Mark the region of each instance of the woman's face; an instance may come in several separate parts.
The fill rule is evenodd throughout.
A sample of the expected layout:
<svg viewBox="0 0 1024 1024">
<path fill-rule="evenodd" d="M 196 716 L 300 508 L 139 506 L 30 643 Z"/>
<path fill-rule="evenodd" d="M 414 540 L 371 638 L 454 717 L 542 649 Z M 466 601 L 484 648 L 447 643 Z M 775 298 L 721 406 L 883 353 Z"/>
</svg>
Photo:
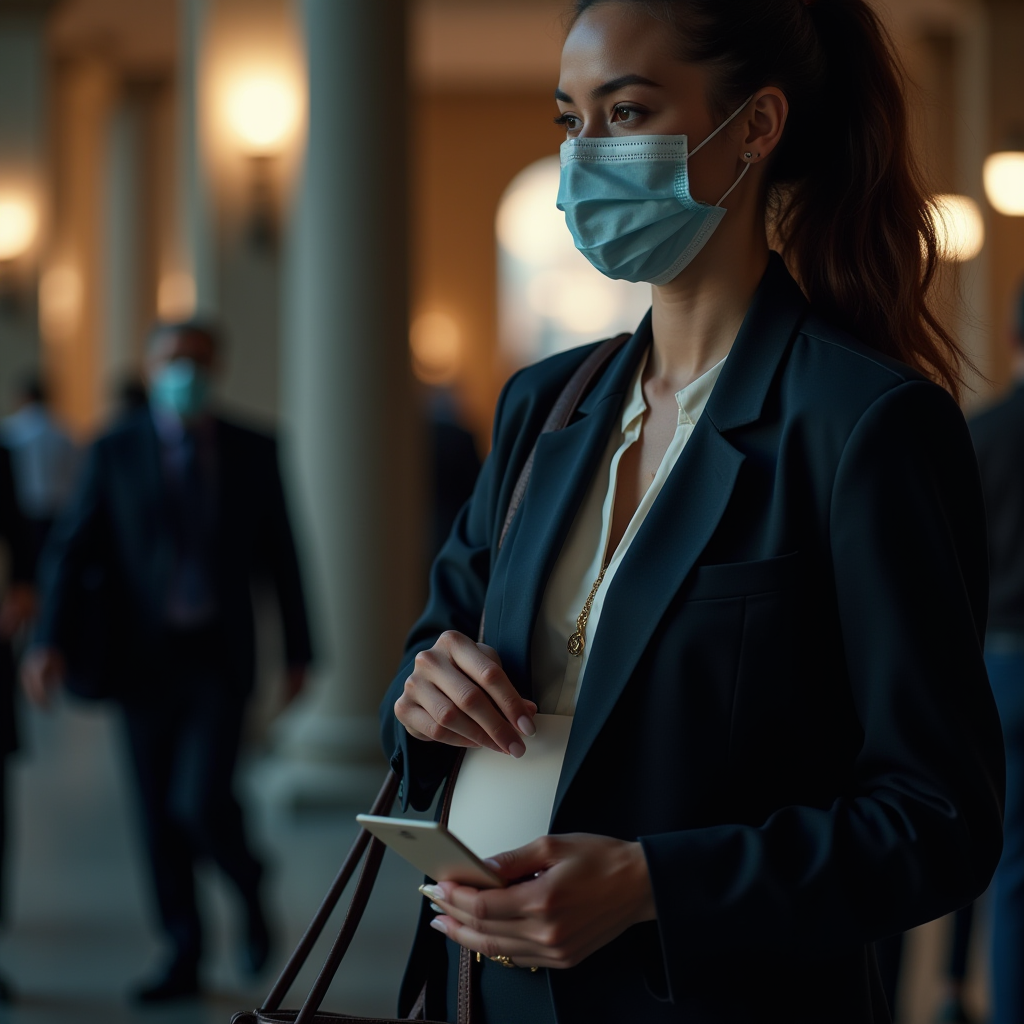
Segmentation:
<svg viewBox="0 0 1024 1024">
<path fill-rule="evenodd" d="M 707 102 L 707 72 L 701 67 L 681 62 L 673 52 L 674 38 L 670 27 L 628 4 L 610 1 L 588 9 L 572 28 L 563 47 L 560 78 L 556 98 L 568 137 L 627 137 L 631 135 L 687 135 L 691 151 L 717 128 L 720 122 L 712 115 Z M 742 170 L 744 122 L 742 116 L 700 151 L 689 168 L 691 193 L 697 199 L 715 204 Z"/>
</svg>

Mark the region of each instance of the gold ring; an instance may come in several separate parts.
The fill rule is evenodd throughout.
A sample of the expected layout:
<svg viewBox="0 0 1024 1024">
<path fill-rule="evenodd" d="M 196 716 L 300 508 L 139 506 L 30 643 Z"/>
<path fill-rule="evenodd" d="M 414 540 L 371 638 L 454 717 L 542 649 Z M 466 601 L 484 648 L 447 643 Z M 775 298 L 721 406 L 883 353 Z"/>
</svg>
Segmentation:
<svg viewBox="0 0 1024 1024">
<path fill-rule="evenodd" d="M 497 963 L 507 968 L 514 969 L 520 967 L 512 961 L 511 957 L 503 955 L 499 955 L 487 958 L 491 961 Z M 521 969 L 527 969 L 532 973 L 537 973 L 538 967 L 534 966 Z M 478 963 L 482 963 L 482 954 L 477 951 L 476 958 Z"/>
</svg>

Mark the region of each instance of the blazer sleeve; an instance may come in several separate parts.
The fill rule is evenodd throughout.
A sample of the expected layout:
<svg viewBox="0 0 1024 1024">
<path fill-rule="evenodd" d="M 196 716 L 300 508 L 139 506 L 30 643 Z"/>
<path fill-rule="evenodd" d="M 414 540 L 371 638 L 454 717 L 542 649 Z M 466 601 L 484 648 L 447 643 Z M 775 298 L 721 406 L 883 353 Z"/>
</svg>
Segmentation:
<svg viewBox="0 0 1024 1024">
<path fill-rule="evenodd" d="M 41 555 L 38 575 L 39 597 L 39 613 L 34 632 L 34 642 L 38 645 L 61 649 L 66 638 L 66 624 L 70 615 L 74 614 L 76 584 L 87 564 L 106 550 L 106 518 L 104 502 L 104 444 L 98 441 L 90 447 L 74 494 L 68 506 L 53 526 Z"/>
<path fill-rule="evenodd" d="M 432 647 L 444 631 L 455 630 L 476 640 L 491 570 L 492 549 L 496 547 L 496 522 L 504 475 L 501 454 L 502 421 L 511 380 L 502 391 L 496 410 L 492 451 L 485 461 L 470 499 L 458 515 L 448 538 L 431 567 L 428 603 L 407 637 L 401 664 L 380 706 L 381 739 L 384 751 L 396 773 L 402 777 L 401 796 L 403 810 L 411 805 L 418 810 L 427 809 L 458 753 L 458 748 L 411 738 L 392 712 L 411 670 L 417 653 Z"/>
<path fill-rule="evenodd" d="M 674 993 L 684 987 L 686 966 L 702 953 L 734 950 L 787 951 L 813 957 L 903 931 L 968 903 L 986 888 L 1000 856 L 1004 766 L 1001 730 L 982 658 L 987 607 L 986 527 L 976 461 L 964 419 L 952 399 L 933 384 L 912 380 L 875 399 L 850 434 L 836 472 L 830 512 L 830 541 L 841 632 L 853 704 L 864 736 L 845 792 L 827 807 L 783 806 L 759 827 L 727 825 L 642 838 L 654 888 L 667 975 Z"/>
<path fill-rule="evenodd" d="M 286 661 L 289 666 L 303 666 L 312 662 L 313 652 L 305 596 L 297 552 L 280 471 L 277 444 L 271 442 L 269 454 L 269 478 L 263 542 L 262 546 L 265 562 L 276 592 L 281 615 Z"/>
</svg>

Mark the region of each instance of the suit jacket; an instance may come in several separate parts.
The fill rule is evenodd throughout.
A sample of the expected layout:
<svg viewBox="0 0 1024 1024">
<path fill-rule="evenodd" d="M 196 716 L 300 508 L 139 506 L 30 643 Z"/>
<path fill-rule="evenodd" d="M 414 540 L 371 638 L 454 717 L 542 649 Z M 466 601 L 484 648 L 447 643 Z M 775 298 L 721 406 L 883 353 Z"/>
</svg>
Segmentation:
<svg viewBox="0 0 1024 1024">
<path fill-rule="evenodd" d="M 76 499 L 53 530 L 41 563 L 42 607 L 35 641 L 60 649 L 71 643 L 81 616 L 90 614 L 82 599 L 82 578 L 102 577 L 108 596 L 99 628 L 108 635 L 115 661 L 107 669 L 118 676 L 113 690 L 141 697 L 163 650 L 168 589 L 174 558 L 174 540 L 158 437 L 148 408 L 126 418 L 92 446 Z M 286 655 L 290 664 L 307 664 L 312 654 L 299 568 L 279 471 L 275 440 L 218 418 L 215 423 L 217 454 L 217 493 L 211 574 L 223 640 L 223 662 L 229 683 L 243 693 L 251 689 L 254 673 L 254 629 L 250 590 L 253 575 L 266 572 L 277 591 L 283 620 Z"/>
<path fill-rule="evenodd" d="M 1004 766 L 1000 729 L 981 654 L 987 596 L 985 522 L 977 469 L 965 421 L 948 393 L 836 329 L 817 315 L 774 255 L 707 408 L 608 590 L 557 791 L 550 831 L 595 833 L 643 842 L 658 910 L 658 921 L 633 928 L 571 970 L 548 972 L 559 1021 L 815 1022 L 888 1020 L 870 943 L 966 904 L 985 889 L 1000 854 Z M 523 696 L 531 695 L 530 639 L 546 582 L 620 410 L 635 367 L 652 334 L 648 319 L 610 365 L 567 429 L 540 437 L 529 487 L 500 554 L 496 543 L 515 480 L 559 391 L 588 350 L 562 354 L 518 373 L 504 389 L 496 414 L 493 448 L 476 489 L 432 570 L 430 598 L 381 710 L 383 744 L 402 778 L 405 801 L 427 807 L 456 754 L 453 748 L 412 740 L 392 713 L 413 657 L 449 628 L 472 635 L 486 606 L 487 637 Z M 421 924 L 403 995 L 407 1004 L 423 974 L 437 970 L 436 933 Z"/>
<path fill-rule="evenodd" d="M 1024 473 L 1020 470 L 1024 462 L 1024 384 L 1018 384 L 1005 399 L 973 419 L 970 427 L 979 463 L 988 516 L 991 577 L 991 604 L 988 629 L 1024 633 Z"/>
<path fill-rule="evenodd" d="M 0 539 L 7 545 L 10 582 L 18 584 L 30 584 L 33 576 L 32 543 L 27 524 L 22 515 L 17 499 L 9 451 L 0 446 Z M 17 749 L 17 739 L 15 699 L 15 667 L 11 645 L 6 641 L 0 641 L 0 759 Z"/>
</svg>

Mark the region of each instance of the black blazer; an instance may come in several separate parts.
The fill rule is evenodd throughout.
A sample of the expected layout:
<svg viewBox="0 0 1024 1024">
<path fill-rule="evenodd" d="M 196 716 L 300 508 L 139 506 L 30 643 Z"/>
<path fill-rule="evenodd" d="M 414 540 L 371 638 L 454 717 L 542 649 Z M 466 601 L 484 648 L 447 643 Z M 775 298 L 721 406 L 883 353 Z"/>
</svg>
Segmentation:
<svg viewBox="0 0 1024 1024">
<path fill-rule="evenodd" d="M 107 633 L 115 664 L 107 666 L 118 678 L 112 689 L 119 695 L 143 696 L 162 655 L 166 598 L 173 561 L 173 536 L 167 506 L 159 443 L 148 408 L 125 418 L 92 446 L 77 496 L 54 529 L 41 560 L 42 605 L 35 641 L 61 649 L 80 640 L 82 622 L 96 615 L 83 596 L 83 580 L 97 574 L 104 582 L 106 602 L 95 628 Z M 265 573 L 277 590 L 282 615 L 287 661 L 303 665 L 311 659 L 311 646 L 299 569 L 280 476 L 274 439 L 217 418 L 218 495 L 212 573 L 223 634 L 223 661 L 231 684 L 244 694 L 252 687 L 254 672 L 254 630 L 250 588 L 253 577 Z"/>
<path fill-rule="evenodd" d="M 658 911 L 658 922 L 635 927 L 572 970 L 548 972 L 559 1021 L 863 1022 L 889 1020 L 870 943 L 965 905 L 985 889 L 1000 854 L 1004 765 L 1000 730 L 981 655 L 987 596 L 985 521 L 975 459 L 962 414 L 945 391 L 837 330 L 815 314 L 777 256 L 773 257 L 710 401 L 608 591 L 556 796 L 551 832 L 591 832 L 644 843 Z M 487 636 L 522 695 L 531 695 L 530 638 L 546 582 L 620 410 L 638 360 L 651 339 L 649 318 L 604 373 L 567 429 L 540 438 L 530 485 L 500 555 L 495 545 L 515 480 L 561 387 L 589 350 L 570 351 L 522 371 L 507 384 L 497 408 L 492 455 L 432 572 L 430 602 L 409 637 L 405 659 L 382 706 L 383 744 L 403 778 L 404 800 L 425 808 L 453 761 L 453 748 L 411 740 L 392 713 L 413 657 L 447 628 L 473 635 L 485 604 Z M 407 1003 L 424 971 L 437 971 L 437 933 L 421 926 L 403 996 Z"/>
</svg>

